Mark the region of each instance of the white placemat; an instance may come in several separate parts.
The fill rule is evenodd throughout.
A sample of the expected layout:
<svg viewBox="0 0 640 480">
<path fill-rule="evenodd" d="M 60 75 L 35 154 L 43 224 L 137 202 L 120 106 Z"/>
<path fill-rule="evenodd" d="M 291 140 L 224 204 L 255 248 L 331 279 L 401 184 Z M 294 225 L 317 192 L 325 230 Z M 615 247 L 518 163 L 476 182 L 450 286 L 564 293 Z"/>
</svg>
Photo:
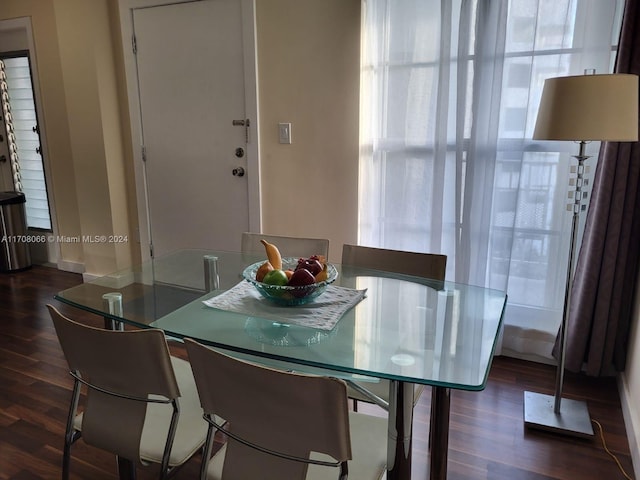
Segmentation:
<svg viewBox="0 0 640 480">
<path fill-rule="evenodd" d="M 359 290 L 329 285 L 324 293 L 308 304 L 296 306 L 278 306 L 260 295 L 256 288 L 247 281 L 242 281 L 222 294 L 203 301 L 204 304 L 210 307 L 242 314 L 275 320 L 284 323 L 292 324 L 325 330 L 332 330 L 345 313 L 364 298 L 366 290 Z"/>
</svg>

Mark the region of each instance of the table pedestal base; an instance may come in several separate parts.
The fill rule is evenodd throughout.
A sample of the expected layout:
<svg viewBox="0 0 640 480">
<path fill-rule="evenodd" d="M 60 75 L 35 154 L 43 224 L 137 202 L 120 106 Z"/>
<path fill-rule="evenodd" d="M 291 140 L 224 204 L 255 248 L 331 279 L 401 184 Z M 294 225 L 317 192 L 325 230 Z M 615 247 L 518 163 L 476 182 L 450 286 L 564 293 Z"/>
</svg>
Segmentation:
<svg viewBox="0 0 640 480">
<path fill-rule="evenodd" d="M 429 440 L 430 450 L 430 480 L 445 480 L 447 476 L 448 448 L 450 405 L 450 389 L 448 388 L 434 386 L 432 389 L 431 408 L 431 420 Z"/>
</svg>

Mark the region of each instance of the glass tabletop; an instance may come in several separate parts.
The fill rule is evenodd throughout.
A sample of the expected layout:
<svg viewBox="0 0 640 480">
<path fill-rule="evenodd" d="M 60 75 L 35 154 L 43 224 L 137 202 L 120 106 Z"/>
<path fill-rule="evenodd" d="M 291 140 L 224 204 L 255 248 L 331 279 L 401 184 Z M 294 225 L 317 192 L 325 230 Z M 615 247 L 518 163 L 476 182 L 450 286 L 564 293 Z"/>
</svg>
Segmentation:
<svg viewBox="0 0 640 480">
<path fill-rule="evenodd" d="M 226 292 L 242 283 L 249 285 L 242 277 L 243 270 L 250 264 L 265 260 L 263 255 L 186 249 L 60 292 L 55 299 L 71 306 L 135 326 L 160 328 L 172 337 L 189 337 L 241 357 L 259 358 L 263 363 L 303 371 L 330 370 L 338 376 L 375 379 L 380 378 L 469 390 L 481 390 L 485 386 L 506 302 L 505 292 L 479 287 L 334 264 L 339 272 L 331 288 L 366 290 L 364 298 L 346 312 L 331 329 L 318 329 L 292 323 L 287 317 L 301 307 L 285 307 L 281 318 L 267 317 L 259 308 L 267 299 L 255 300 L 258 309 L 249 315 L 210 307 L 203 302 Z M 122 312 L 110 313 L 102 295 L 118 291 L 122 297 Z M 210 272 L 211 258 L 215 259 L 216 279 L 212 285 Z M 319 308 L 324 294 L 303 308 Z M 271 307 L 265 303 L 265 312 Z"/>
</svg>

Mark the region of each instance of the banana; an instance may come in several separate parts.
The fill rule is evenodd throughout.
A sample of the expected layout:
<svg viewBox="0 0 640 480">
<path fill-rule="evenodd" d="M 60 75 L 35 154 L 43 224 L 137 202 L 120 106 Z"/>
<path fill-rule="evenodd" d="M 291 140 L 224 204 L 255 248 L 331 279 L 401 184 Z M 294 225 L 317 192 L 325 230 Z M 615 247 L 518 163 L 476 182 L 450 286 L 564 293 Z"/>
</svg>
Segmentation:
<svg viewBox="0 0 640 480">
<path fill-rule="evenodd" d="M 270 243 L 263 239 L 261 239 L 261 242 L 265 247 L 267 258 L 275 270 L 282 270 L 282 258 L 280 253 L 278 249 L 275 245 Z"/>
<path fill-rule="evenodd" d="M 328 276 L 328 269 L 327 264 L 323 262 L 323 270 L 320 272 L 315 276 L 315 280 L 317 283 L 322 282 L 327 280 Z"/>
</svg>

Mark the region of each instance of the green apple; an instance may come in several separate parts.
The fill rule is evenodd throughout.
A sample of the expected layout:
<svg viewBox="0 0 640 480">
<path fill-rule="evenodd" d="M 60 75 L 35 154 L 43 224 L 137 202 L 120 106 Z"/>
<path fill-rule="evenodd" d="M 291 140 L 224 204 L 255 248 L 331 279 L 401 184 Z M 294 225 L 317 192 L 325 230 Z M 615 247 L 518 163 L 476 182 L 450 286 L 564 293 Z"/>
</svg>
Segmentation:
<svg viewBox="0 0 640 480">
<path fill-rule="evenodd" d="M 286 273 L 282 270 L 275 269 L 267 272 L 262 280 L 262 283 L 272 285 L 276 285 L 283 286 L 288 284 L 288 278 Z"/>
</svg>

